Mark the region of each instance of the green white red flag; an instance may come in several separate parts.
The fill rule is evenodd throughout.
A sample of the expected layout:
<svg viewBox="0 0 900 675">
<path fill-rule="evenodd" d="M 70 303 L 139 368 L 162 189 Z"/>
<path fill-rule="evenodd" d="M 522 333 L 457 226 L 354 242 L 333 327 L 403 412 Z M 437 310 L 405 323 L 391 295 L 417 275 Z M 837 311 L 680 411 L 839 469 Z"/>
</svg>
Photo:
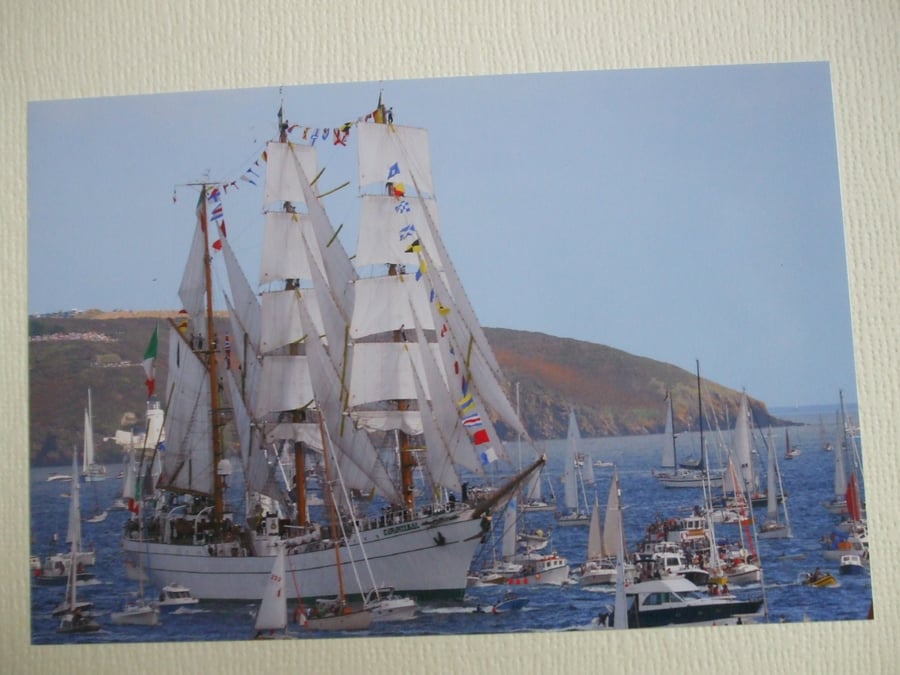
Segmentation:
<svg viewBox="0 0 900 675">
<path fill-rule="evenodd" d="M 149 343 L 145 351 L 142 364 L 146 377 L 145 383 L 147 387 L 147 392 L 148 398 L 153 396 L 155 385 L 155 361 L 157 356 L 158 346 L 158 325 L 155 327 Z"/>
</svg>

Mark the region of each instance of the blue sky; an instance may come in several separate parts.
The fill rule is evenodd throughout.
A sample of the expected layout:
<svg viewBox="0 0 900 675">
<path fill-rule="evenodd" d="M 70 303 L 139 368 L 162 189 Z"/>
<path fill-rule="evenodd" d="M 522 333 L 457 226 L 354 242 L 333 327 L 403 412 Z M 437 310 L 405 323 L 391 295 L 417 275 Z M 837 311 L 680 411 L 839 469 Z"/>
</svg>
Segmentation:
<svg viewBox="0 0 900 675">
<path fill-rule="evenodd" d="M 192 231 L 196 192 L 183 185 L 207 176 L 217 180 L 239 179 L 275 133 L 276 113 L 282 100 L 290 121 L 312 127 L 335 127 L 371 111 L 382 88 L 397 122 L 428 128 L 442 233 L 482 324 L 540 332 L 603 344 L 693 370 L 697 358 L 704 376 L 778 406 L 834 402 L 841 388 L 849 402 L 856 399 L 837 156 L 829 68 L 824 62 L 416 80 L 29 103 L 29 313 L 42 313 L 71 308 L 178 309 L 177 289 Z M 225 202 L 229 237 L 252 281 L 259 261 L 261 191 L 240 180 Z M 324 188 L 351 179 L 355 148 L 352 132 L 348 147 L 320 146 Z M 325 201 L 349 251 L 355 249 L 355 189 L 349 187 Z"/>
</svg>

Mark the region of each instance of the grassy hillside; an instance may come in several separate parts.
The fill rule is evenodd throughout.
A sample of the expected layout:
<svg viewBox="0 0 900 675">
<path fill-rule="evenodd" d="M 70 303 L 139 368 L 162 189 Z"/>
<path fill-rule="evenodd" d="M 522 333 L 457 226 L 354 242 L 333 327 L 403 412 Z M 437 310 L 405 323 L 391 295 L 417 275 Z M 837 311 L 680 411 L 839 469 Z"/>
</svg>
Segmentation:
<svg viewBox="0 0 900 675">
<path fill-rule="evenodd" d="M 157 392 L 165 392 L 168 322 L 169 313 L 107 313 L 92 311 L 73 317 L 31 318 L 29 360 L 30 386 L 30 455 L 33 465 L 55 465 L 68 463 L 73 445 L 81 449 L 84 413 L 90 388 L 98 455 L 105 462 L 120 462 L 120 449 L 106 438 L 143 420 L 146 393 L 141 361 L 155 324 L 160 326 L 159 357 L 157 364 Z M 520 414 L 531 435 L 538 440 L 565 437 L 569 407 L 575 408 L 583 437 L 614 435 L 657 433 L 664 428 L 664 396 L 667 389 L 673 392 L 677 429 L 698 428 L 696 382 L 694 373 L 605 346 L 545 335 L 504 329 L 487 329 L 487 334 L 511 388 L 510 397 L 515 405 L 515 383 L 519 383 Z M 740 393 L 704 380 L 704 412 L 723 426 L 735 417 Z M 766 425 L 771 420 L 762 402 L 750 401 L 757 424 Z M 227 332 L 223 319 L 221 335 Z"/>
</svg>

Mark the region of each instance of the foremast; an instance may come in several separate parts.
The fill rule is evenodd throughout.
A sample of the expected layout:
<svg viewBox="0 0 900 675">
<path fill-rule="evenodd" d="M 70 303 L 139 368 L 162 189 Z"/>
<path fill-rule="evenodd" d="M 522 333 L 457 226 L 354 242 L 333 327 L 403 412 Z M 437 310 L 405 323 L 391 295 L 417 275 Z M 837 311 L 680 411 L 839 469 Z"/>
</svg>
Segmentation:
<svg viewBox="0 0 900 675">
<path fill-rule="evenodd" d="M 214 323 L 212 281 L 212 257 L 210 253 L 210 247 L 208 227 L 207 198 L 209 185 L 202 184 L 201 189 L 199 219 L 204 241 L 203 270 L 206 291 L 205 295 L 206 311 L 206 349 L 205 353 L 209 383 L 211 415 L 211 447 L 214 471 L 213 480 L 213 526 L 220 531 L 225 509 L 224 504 L 225 481 L 229 471 L 225 460 L 222 439 L 222 410 L 219 385 L 216 329 Z"/>
</svg>

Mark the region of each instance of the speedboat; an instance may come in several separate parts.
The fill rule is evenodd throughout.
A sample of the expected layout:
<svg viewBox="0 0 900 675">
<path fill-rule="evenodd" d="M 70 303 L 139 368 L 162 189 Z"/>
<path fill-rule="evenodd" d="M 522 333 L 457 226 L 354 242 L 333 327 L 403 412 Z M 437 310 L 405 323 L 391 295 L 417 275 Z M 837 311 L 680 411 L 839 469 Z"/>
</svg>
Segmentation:
<svg viewBox="0 0 900 675">
<path fill-rule="evenodd" d="M 651 627 L 691 624 L 713 624 L 717 625 L 741 623 L 758 614 L 764 598 L 740 599 L 732 594 L 710 595 L 686 579 L 679 577 L 640 582 L 625 589 L 628 619 L 628 628 Z M 601 613 L 600 624 L 614 626 L 614 611 Z"/>
<path fill-rule="evenodd" d="M 480 605 L 474 609 L 477 612 L 496 614 L 501 614 L 504 612 L 511 612 L 518 609 L 521 609 L 528 604 L 528 599 L 516 594 L 511 591 L 507 591 L 503 596 L 503 598 L 494 603 L 489 610 L 483 609 Z"/>
<path fill-rule="evenodd" d="M 140 599 L 134 602 L 127 603 L 122 612 L 112 612 L 110 616 L 112 623 L 119 625 L 140 625 L 153 626 L 159 624 L 159 609 Z"/>
<path fill-rule="evenodd" d="M 191 606 L 198 603 L 200 600 L 192 596 L 189 589 L 177 583 L 173 583 L 165 586 L 161 589 L 158 600 L 152 604 L 162 611 L 174 611 L 186 606 Z"/>
<path fill-rule="evenodd" d="M 841 556 L 839 570 L 840 574 L 856 575 L 865 574 L 866 570 L 863 560 L 858 554 L 846 554 Z"/>
<path fill-rule="evenodd" d="M 819 588 L 839 585 L 834 576 L 827 572 L 817 569 L 811 573 L 806 573 L 801 576 L 801 584 Z"/>
<path fill-rule="evenodd" d="M 380 587 L 371 589 L 364 597 L 364 606 L 371 611 L 373 622 L 396 621 L 403 621 L 415 618 L 417 611 L 417 604 L 413 598 L 395 595 L 393 587 Z"/>
</svg>

